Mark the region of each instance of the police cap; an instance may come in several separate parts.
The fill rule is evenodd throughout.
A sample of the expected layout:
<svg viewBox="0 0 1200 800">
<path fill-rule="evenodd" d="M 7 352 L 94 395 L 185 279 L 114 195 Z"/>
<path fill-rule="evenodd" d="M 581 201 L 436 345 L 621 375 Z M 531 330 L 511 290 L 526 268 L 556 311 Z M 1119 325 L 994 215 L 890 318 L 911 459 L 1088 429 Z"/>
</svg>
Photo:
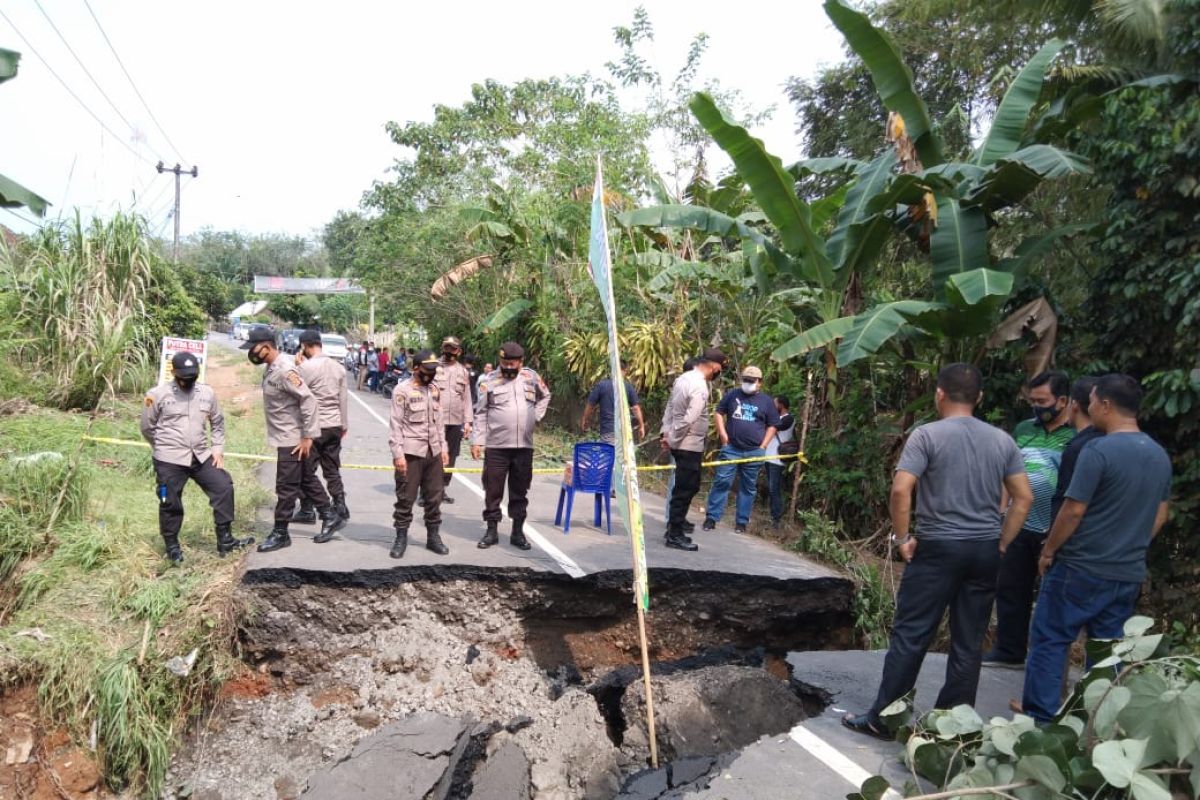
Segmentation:
<svg viewBox="0 0 1200 800">
<path fill-rule="evenodd" d="M 512 341 L 502 344 L 499 350 L 500 359 L 523 359 L 525 355 L 525 351 L 521 345 Z"/>
<path fill-rule="evenodd" d="M 199 374 L 199 362 L 196 356 L 192 353 L 184 351 L 175 353 L 172 358 L 172 370 L 174 375 L 181 378 L 196 378 Z"/>
</svg>

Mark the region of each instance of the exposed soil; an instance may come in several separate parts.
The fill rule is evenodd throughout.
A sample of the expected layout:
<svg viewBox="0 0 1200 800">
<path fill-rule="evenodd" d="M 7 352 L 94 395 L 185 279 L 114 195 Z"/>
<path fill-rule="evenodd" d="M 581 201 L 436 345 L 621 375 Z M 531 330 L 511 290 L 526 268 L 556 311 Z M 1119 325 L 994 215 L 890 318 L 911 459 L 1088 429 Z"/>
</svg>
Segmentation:
<svg viewBox="0 0 1200 800">
<path fill-rule="evenodd" d="M 36 689 L 31 684 L 10 691 L 0 697 L 0 800 L 96 800 L 111 797 L 101 786 L 101 773 L 91 752 L 76 745 L 63 730 L 43 731 L 38 723 Z"/>
</svg>

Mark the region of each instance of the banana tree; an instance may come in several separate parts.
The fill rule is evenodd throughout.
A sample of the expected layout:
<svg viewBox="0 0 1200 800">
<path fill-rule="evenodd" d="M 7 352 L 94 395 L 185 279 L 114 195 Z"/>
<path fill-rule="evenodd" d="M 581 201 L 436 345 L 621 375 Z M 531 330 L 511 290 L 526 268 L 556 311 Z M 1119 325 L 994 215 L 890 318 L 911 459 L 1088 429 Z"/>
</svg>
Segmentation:
<svg viewBox="0 0 1200 800">
<path fill-rule="evenodd" d="M 3 175 L 0 175 L 0 207 L 9 208 L 27 207 L 31 212 L 43 218 L 50 202 Z M 0 84 L 17 76 L 20 54 L 14 51 L 0 48 Z"/>
</svg>

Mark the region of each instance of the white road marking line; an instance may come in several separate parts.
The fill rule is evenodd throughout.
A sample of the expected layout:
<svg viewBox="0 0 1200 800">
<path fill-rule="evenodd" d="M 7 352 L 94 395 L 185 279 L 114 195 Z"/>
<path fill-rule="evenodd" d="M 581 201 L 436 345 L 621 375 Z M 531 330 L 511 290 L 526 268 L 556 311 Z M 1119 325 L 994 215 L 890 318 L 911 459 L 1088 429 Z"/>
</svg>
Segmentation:
<svg viewBox="0 0 1200 800">
<path fill-rule="evenodd" d="M 788 736 L 801 747 L 855 787 L 860 788 L 872 775 L 802 724 L 791 729 Z M 900 800 L 901 795 L 890 789 L 882 796 L 888 800 Z"/>
<path fill-rule="evenodd" d="M 580 578 L 588 574 L 580 566 L 526 522 L 524 529 L 527 538 L 539 547 L 556 562 L 563 571 L 575 578 Z M 352 392 L 348 394 L 353 399 L 383 426 L 390 429 L 389 423 L 385 420 L 363 400 Z M 460 474 L 454 474 L 455 477 L 481 499 L 485 497 L 484 490 Z"/>
</svg>

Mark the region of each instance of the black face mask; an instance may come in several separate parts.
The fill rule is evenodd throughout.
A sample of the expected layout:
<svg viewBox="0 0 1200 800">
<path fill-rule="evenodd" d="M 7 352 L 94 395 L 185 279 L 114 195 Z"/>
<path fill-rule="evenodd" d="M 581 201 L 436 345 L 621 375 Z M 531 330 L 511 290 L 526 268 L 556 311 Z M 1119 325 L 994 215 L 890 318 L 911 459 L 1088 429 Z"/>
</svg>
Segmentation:
<svg viewBox="0 0 1200 800">
<path fill-rule="evenodd" d="M 1053 404 L 1048 406 L 1043 406 L 1033 405 L 1032 408 L 1036 419 L 1044 425 L 1051 423 L 1060 413 L 1056 405 Z"/>
<path fill-rule="evenodd" d="M 176 377 L 175 380 L 180 389 L 184 391 L 190 391 L 196 383 L 197 379 L 196 377 L 190 377 L 186 378 L 180 377 Z"/>
<path fill-rule="evenodd" d="M 427 385 L 433 382 L 436 373 L 427 372 L 423 370 L 418 370 L 416 374 L 419 382 L 423 385 Z"/>
<path fill-rule="evenodd" d="M 261 353 L 260 348 L 254 348 L 249 351 L 247 356 L 249 361 L 256 366 L 264 364 L 266 360 Z"/>
<path fill-rule="evenodd" d="M 443 356 L 446 360 L 451 362 L 456 361 L 458 357 L 456 352 L 447 350 L 443 350 L 442 353 Z"/>
<path fill-rule="evenodd" d="M 516 377 L 520 371 L 521 367 L 515 367 L 509 368 L 501 366 L 500 371 L 503 377 L 507 379 L 512 379 Z"/>
</svg>

